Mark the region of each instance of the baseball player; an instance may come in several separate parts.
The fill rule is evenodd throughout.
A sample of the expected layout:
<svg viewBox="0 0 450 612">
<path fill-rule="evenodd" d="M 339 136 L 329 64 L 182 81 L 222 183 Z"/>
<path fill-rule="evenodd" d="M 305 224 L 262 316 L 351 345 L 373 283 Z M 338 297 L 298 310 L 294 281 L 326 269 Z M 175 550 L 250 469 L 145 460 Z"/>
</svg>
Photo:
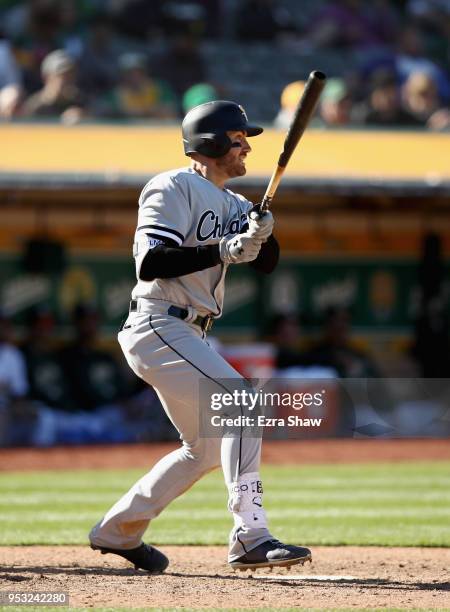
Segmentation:
<svg viewBox="0 0 450 612">
<path fill-rule="evenodd" d="M 242 107 L 230 101 L 212 101 L 189 110 L 182 124 L 184 151 L 191 160 L 190 166 L 157 175 L 148 182 L 141 193 L 134 247 L 137 283 L 132 293 L 129 316 L 118 335 L 118 339 L 129 365 L 136 374 L 154 387 L 168 416 L 180 434 L 183 446 L 164 457 L 113 506 L 90 533 L 91 547 L 105 553 L 118 554 L 143 569 L 155 573 L 165 571 L 169 561 L 162 552 L 142 542 L 142 537 L 149 524 L 170 502 L 188 489 L 205 474 L 221 465 L 229 492 L 228 507 L 235 521 L 229 540 L 229 563 L 235 569 L 292 565 L 312 559 L 308 548 L 282 544 L 269 531 L 262 499 L 263 495 L 259 470 L 261 446 L 261 436 L 202 437 L 199 432 L 199 384 L 204 379 L 223 392 L 223 379 L 244 383 L 244 379 L 208 344 L 207 334 L 214 320 L 222 315 L 225 273 L 230 265 L 248 264 L 265 273 L 271 273 L 278 261 L 279 247 L 272 233 L 274 221 L 270 212 L 260 217 L 252 202 L 224 187 L 227 180 L 246 174 L 245 160 L 251 149 L 247 138 L 259 135 L 264 129 L 250 124 Z"/>
</svg>

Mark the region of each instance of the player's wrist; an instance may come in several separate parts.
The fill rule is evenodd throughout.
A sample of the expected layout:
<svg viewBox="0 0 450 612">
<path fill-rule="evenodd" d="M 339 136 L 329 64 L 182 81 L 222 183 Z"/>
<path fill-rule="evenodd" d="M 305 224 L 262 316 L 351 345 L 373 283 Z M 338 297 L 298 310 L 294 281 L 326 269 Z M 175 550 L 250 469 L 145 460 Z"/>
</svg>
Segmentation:
<svg viewBox="0 0 450 612">
<path fill-rule="evenodd" d="M 219 257 L 222 262 L 227 264 L 234 263 L 234 261 L 229 249 L 230 243 L 229 239 L 223 237 L 219 242 L 217 246 L 219 251 Z"/>
<path fill-rule="evenodd" d="M 209 260 L 210 267 L 220 264 L 222 262 L 220 252 L 219 244 L 214 244 L 212 245 L 206 245 L 197 247 L 199 254 L 204 253 Z"/>
</svg>

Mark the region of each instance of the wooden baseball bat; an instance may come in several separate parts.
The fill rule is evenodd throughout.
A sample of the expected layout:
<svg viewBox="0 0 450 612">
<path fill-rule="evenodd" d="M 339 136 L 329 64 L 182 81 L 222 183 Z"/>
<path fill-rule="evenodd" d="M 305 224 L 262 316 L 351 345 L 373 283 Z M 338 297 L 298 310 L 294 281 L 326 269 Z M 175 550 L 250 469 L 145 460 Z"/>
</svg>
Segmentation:
<svg viewBox="0 0 450 612">
<path fill-rule="evenodd" d="M 268 210 L 282 177 L 288 163 L 304 132 L 313 114 L 326 81 L 326 76 L 323 72 L 317 71 L 313 71 L 309 76 L 307 83 L 298 104 L 284 142 L 283 149 L 279 157 L 278 163 L 273 173 L 259 209 L 260 215 Z"/>
</svg>

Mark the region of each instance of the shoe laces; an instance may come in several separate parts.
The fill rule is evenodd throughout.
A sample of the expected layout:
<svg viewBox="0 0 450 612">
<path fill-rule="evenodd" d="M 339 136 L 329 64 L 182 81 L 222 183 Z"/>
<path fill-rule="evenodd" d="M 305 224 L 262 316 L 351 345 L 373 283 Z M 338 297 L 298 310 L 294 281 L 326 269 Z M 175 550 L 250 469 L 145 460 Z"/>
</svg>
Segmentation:
<svg viewBox="0 0 450 612">
<path fill-rule="evenodd" d="M 285 547 L 285 544 L 284 544 L 280 541 L 276 539 L 272 539 L 271 541 L 270 539 L 270 543 L 278 546 Z"/>
</svg>

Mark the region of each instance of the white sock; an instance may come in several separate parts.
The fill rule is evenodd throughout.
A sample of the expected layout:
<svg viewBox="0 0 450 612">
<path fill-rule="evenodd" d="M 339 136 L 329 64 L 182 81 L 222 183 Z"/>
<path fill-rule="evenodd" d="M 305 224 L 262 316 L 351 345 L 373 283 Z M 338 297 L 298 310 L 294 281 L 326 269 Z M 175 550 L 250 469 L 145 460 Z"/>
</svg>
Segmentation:
<svg viewBox="0 0 450 612">
<path fill-rule="evenodd" d="M 263 507 L 263 494 L 262 483 L 258 472 L 242 474 L 237 481 L 229 484 L 229 492 L 228 509 L 233 513 L 234 523 L 236 528 L 240 527 L 249 529 L 256 528 L 267 528 L 267 520 L 265 511 Z"/>
</svg>

